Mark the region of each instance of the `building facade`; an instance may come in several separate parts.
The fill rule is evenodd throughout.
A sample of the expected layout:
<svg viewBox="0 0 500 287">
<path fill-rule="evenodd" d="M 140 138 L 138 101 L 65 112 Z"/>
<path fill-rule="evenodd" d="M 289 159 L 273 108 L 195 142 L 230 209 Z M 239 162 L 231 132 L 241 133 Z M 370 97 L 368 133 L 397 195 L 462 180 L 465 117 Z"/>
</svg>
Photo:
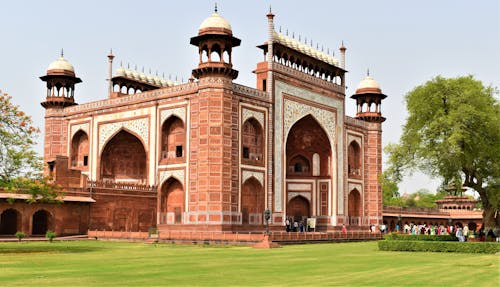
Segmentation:
<svg viewBox="0 0 500 287">
<path fill-rule="evenodd" d="M 154 227 L 160 230 L 263 231 L 265 227 L 264 210 L 270 210 L 270 229 L 281 229 L 287 218 L 297 221 L 315 217 L 316 230 L 329 231 L 345 225 L 366 230 L 370 224 L 382 224 L 382 194 L 378 179 L 382 167 L 381 124 L 385 119 L 381 113 L 381 102 L 385 97 L 376 81 L 369 75 L 360 83 L 353 97 L 357 106 L 356 117 L 345 115 L 345 46 L 340 47 L 341 60 L 274 30 L 274 14 L 268 13 L 268 39 L 259 47 L 264 53 L 264 60 L 256 64 L 256 89 L 234 83 L 239 73 L 233 67 L 232 51 L 240 45 L 240 40 L 233 35 L 231 25 L 216 12 L 201 23 L 197 34 L 189 42 L 198 48 L 199 63 L 188 82 L 179 84 L 158 77 L 119 67 L 111 78 L 108 99 L 77 105 L 76 85 L 82 81 L 76 76 L 74 67 L 62 56 L 50 65 L 41 80 L 46 82 L 47 92 L 42 105 L 45 109 L 45 128 L 44 149 L 45 173 L 66 189 L 66 196 L 62 205 L 47 206 L 22 214 L 22 201 L 10 206 L 0 205 L 0 213 L 10 212 L 9 222 L 14 222 L 30 234 L 35 225 L 34 212 L 45 211 L 45 229 L 55 230 L 60 234 L 84 233 L 88 230 L 144 231 Z M 68 202 L 79 207 L 80 213 L 78 228 L 70 228 L 73 211 Z M 114 55 L 109 54 L 110 70 Z"/>
</svg>

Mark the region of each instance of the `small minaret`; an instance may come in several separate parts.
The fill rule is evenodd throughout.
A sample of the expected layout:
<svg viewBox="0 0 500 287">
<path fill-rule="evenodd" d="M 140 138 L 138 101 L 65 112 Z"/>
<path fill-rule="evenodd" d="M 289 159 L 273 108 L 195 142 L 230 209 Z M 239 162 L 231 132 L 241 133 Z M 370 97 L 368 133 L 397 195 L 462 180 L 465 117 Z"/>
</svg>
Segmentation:
<svg viewBox="0 0 500 287">
<path fill-rule="evenodd" d="M 343 40 L 340 48 L 339 48 L 341 55 L 341 68 L 345 70 L 345 53 L 347 48 L 344 45 Z"/>
<path fill-rule="evenodd" d="M 40 104 L 46 109 L 56 107 L 65 107 L 75 105 L 74 96 L 75 84 L 82 82 L 81 79 L 75 76 L 75 71 L 73 65 L 64 58 L 63 52 L 61 49 L 61 56 L 55 61 L 48 66 L 46 75 L 39 77 L 42 81 L 46 82 L 47 87 L 46 96 L 46 100 Z"/>
<path fill-rule="evenodd" d="M 112 66 L 114 57 L 115 57 L 112 52 L 112 48 L 107 56 L 108 58 L 109 69 L 108 70 L 108 80 L 107 78 L 108 84 L 108 95 L 111 99 L 111 94 L 113 90 L 112 77 Z"/>
<path fill-rule="evenodd" d="M 241 40 L 233 36 L 232 29 L 230 23 L 219 15 L 217 10 L 217 6 L 215 6 L 215 10 L 213 14 L 204 20 L 200 26 L 198 32 L 198 36 L 192 37 L 189 43 L 199 48 L 199 61 L 198 68 L 192 70 L 192 75 L 194 78 L 199 79 L 208 76 L 222 76 L 231 78 L 232 80 L 236 79 L 238 75 L 238 71 L 232 68 L 232 48 L 240 45 Z M 214 52 L 217 56 L 216 58 L 212 58 Z"/>
<path fill-rule="evenodd" d="M 382 93 L 380 86 L 377 81 L 375 81 L 370 75 L 368 70 L 366 78 L 361 81 L 356 90 L 355 94 L 350 97 L 356 100 L 357 107 L 356 118 L 366 121 L 371 122 L 376 122 L 381 123 L 385 121 L 385 119 L 381 113 L 381 101 L 388 96 Z"/>
</svg>

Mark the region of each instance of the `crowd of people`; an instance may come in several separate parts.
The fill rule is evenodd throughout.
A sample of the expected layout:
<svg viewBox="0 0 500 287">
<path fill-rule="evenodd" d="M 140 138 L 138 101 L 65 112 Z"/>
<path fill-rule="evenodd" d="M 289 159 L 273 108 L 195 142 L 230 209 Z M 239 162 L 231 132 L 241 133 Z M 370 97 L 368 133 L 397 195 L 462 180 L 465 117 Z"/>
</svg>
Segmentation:
<svg viewBox="0 0 500 287">
<path fill-rule="evenodd" d="M 460 225 L 431 225 L 423 224 L 405 223 L 402 227 L 396 224 L 394 232 L 415 235 L 449 235 L 451 234 L 456 236 L 461 243 L 467 241 L 467 238 L 471 237 L 479 238 L 482 242 L 487 237 L 492 239 L 497 238 L 491 229 L 486 235 L 483 228 L 476 230 L 470 230 L 467 225 L 462 226 Z M 379 225 L 379 231 L 382 233 L 390 232 L 388 229 L 386 224 Z M 376 231 L 375 225 L 371 225 L 370 230 L 372 233 Z"/>
</svg>

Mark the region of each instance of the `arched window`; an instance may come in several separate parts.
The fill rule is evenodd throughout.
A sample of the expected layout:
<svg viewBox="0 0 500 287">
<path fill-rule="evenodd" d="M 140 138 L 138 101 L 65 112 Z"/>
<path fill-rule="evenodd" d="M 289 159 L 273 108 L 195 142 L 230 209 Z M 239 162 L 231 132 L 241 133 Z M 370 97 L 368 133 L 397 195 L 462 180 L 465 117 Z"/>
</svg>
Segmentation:
<svg viewBox="0 0 500 287">
<path fill-rule="evenodd" d="M 48 230 L 52 229 L 52 218 L 50 213 L 45 210 L 39 210 L 33 214 L 32 221 L 32 234 L 35 235 L 45 235 L 45 234 Z"/>
<path fill-rule="evenodd" d="M 356 141 L 352 141 L 349 145 L 348 150 L 348 173 L 349 177 L 360 178 L 361 178 L 361 150 L 359 145 Z"/>
<path fill-rule="evenodd" d="M 218 44 L 214 44 L 211 48 L 210 61 L 213 62 L 219 62 L 221 61 L 222 53 L 221 48 Z"/>
<path fill-rule="evenodd" d="M 310 175 L 311 171 L 310 164 L 309 160 L 305 157 L 301 155 L 298 155 L 290 159 L 288 166 L 288 170 L 290 174 Z"/>
<path fill-rule="evenodd" d="M 242 162 L 245 164 L 257 164 L 262 165 L 264 161 L 263 160 L 264 143 L 263 142 L 263 130 L 259 122 L 252 117 L 244 122 L 242 130 L 242 142 L 241 140 L 242 148 Z"/>
</svg>

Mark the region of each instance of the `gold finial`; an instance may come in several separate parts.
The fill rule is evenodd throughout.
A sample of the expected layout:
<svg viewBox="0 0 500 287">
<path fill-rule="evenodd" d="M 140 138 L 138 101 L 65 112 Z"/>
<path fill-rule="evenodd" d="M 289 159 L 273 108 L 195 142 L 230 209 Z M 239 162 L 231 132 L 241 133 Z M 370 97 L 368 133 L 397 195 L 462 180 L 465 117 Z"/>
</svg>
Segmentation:
<svg viewBox="0 0 500 287">
<path fill-rule="evenodd" d="M 61 57 L 62 59 L 64 55 L 63 48 L 61 48 Z"/>
<path fill-rule="evenodd" d="M 370 76 L 370 72 L 368 67 L 367 70 L 367 76 Z"/>
<path fill-rule="evenodd" d="M 217 3 L 215 2 L 214 12 L 217 13 L 218 13 Z"/>
</svg>

